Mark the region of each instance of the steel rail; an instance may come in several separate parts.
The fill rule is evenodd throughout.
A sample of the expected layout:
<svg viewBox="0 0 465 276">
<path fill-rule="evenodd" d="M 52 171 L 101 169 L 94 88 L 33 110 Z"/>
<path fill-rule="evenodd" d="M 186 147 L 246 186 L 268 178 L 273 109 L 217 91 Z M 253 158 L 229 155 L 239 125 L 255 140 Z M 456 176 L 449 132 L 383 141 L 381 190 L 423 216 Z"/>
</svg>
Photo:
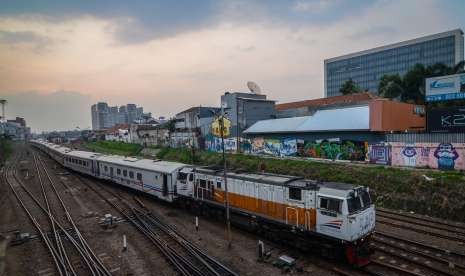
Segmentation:
<svg viewBox="0 0 465 276">
<path fill-rule="evenodd" d="M 162 231 L 167 236 L 181 245 L 182 249 L 198 262 L 202 263 L 202 269 L 201 269 L 185 256 L 181 255 L 168 243 L 167 239 L 163 239 L 157 231 L 154 231 L 152 218 L 148 217 L 144 212 L 135 208 L 128 203 L 126 199 L 103 187 L 99 187 L 114 198 L 110 199 L 84 180 L 79 176 L 77 176 L 80 181 L 90 189 L 97 193 L 102 198 L 106 201 L 122 214 L 126 219 L 136 226 L 144 235 L 148 235 L 151 239 L 168 259 L 183 275 L 216 275 L 214 276 L 224 275 L 215 270 L 208 261 L 202 258 L 202 254 L 200 254 L 185 244 L 179 241 L 171 235 Z M 113 199 L 118 200 L 127 206 L 124 209 L 120 204 L 115 203 Z M 237 275 L 235 274 L 226 274 L 229 275 Z M 203 255 L 207 255 L 204 252 Z"/>
<path fill-rule="evenodd" d="M 405 255 L 396 253 L 385 248 L 381 248 L 380 246 L 375 246 L 376 250 L 378 250 L 390 255 L 395 256 L 393 257 L 399 258 L 411 263 L 422 266 L 437 273 L 450 276 L 456 276 L 456 274 L 438 267 L 434 266 L 430 264 L 427 264 L 418 260 L 416 260 Z M 388 242 L 386 246 L 390 247 L 405 251 L 405 252 L 409 252 L 408 250 L 391 245 Z M 411 254 L 418 254 L 417 252 L 411 253 L 410 251 Z M 438 262 L 440 261 L 434 260 Z M 430 257 L 428 256 L 429 257 L 424 257 L 426 258 Z"/>
<path fill-rule="evenodd" d="M 103 273 L 103 275 L 111 275 L 111 274 L 101 261 L 96 255 L 85 239 L 82 235 L 79 229 L 76 225 L 69 211 L 55 186 L 54 182 L 49 173 L 46 166 L 45 162 L 39 156 L 38 158 L 49 181 L 53 190 L 61 205 L 65 213 L 67 219 L 69 223 L 70 223 L 76 234 L 83 250 L 88 257 L 91 262 L 95 270 Z"/>
<path fill-rule="evenodd" d="M 372 264 L 380 266 L 393 270 L 406 274 L 416 276 L 424 276 L 426 275 L 418 272 L 408 270 L 404 268 L 398 267 L 394 265 L 389 264 L 376 260 L 372 259 L 368 265 L 369 267 L 371 263 Z M 370 272 L 367 268 L 366 266 L 364 269 L 364 271 Z"/>
<path fill-rule="evenodd" d="M 399 224 L 398 222 L 389 221 L 384 218 L 380 220 L 380 217 L 378 217 L 376 222 L 382 224 L 386 224 L 397 228 L 406 229 L 416 232 L 448 240 L 458 241 L 464 243 L 465 243 L 465 237 L 461 237 L 448 235 L 443 234 L 425 230 L 410 226 L 406 225 Z M 394 219 L 389 219 L 392 220 Z"/>
<path fill-rule="evenodd" d="M 388 238 L 397 240 L 403 242 L 413 244 L 416 246 L 422 247 L 431 250 L 439 251 L 447 255 L 453 255 L 459 257 L 465 257 L 465 254 L 460 252 L 455 251 L 438 247 L 430 246 L 426 244 L 408 239 L 393 235 L 390 234 L 386 232 L 380 231 L 379 230 L 375 232 L 375 236 L 383 236 Z"/>
<path fill-rule="evenodd" d="M 386 213 L 382 211 L 377 210 L 377 216 L 380 217 L 392 219 L 399 221 L 405 222 L 411 224 L 417 225 L 434 229 L 448 232 L 463 236 L 465 235 L 465 231 L 455 227 L 449 226 L 433 225 L 429 223 L 425 223 L 421 221 L 426 221 L 419 218 L 409 217 L 397 214 Z M 433 222 L 436 223 L 440 223 L 438 222 Z M 452 229 L 452 228 L 456 228 L 457 229 Z M 416 220 L 418 221 L 413 221 Z"/>
<path fill-rule="evenodd" d="M 146 208 L 137 198 L 136 202 L 143 205 L 144 210 L 146 210 L 146 215 L 149 220 L 159 228 L 166 233 L 171 236 L 179 243 L 201 259 L 203 263 L 213 271 L 215 275 L 232 275 L 237 276 L 237 274 L 201 250 L 192 243 L 177 231 L 171 226 L 163 222 Z M 219 273 L 217 269 L 213 268 L 212 265 L 219 267 L 224 273 Z M 138 213 L 142 211 L 136 209 Z"/>
<path fill-rule="evenodd" d="M 65 227 L 63 227 L 53 216 L 53 219 L 56 224 L 65 235 L 69 241 L 70 241 L 81 256 L 85 256 L 81 249 L 78 243 L 76 242 L 74 236 L 69 233 Z M 16 180 L 17 178 L 18 183 L 29 196 L 44 213 L 47 213 L 47 211 L 34 196 L 20 181 L 15 175 Z"/>
<path fill-rule="evenodd" d="M 40 171 L 38 166 L 36 156 L 33 152 L 33 157 L 34 163 L 38 177 L 39 182 L 41 189 L 42 195 L 45 203 L 50 224 L 54 237 L 57 250 L 60 258 L 63 263 L 67 263 L 65 267 L 63 267 L 66 276 L 71 274 L 77 276 L 77 275 L 71 263 L 64 247 L 63 242 L 60 235 L 57 230 L 53 219 L 53 215 L 48 198 L 47 197 Z"/>
<path fill-rule="evenodd" d="M 55 265 L 55 267 L 60 276 L 64 276 L 62 269 L 64 265 L 58 257 L 58 253 L 52 245 L 52 243 L 42 229 L 41 225 L 39 223 L 29 210 L 17 192 L 14 188 L 12 183 L 8 177 L 8 172 L 13 168 L 15 163 L 13 165 L 6 167 L 4 177 L 5 181 L 9 186 L 17 200 L 20 205 L 27 215 L 31 221 L 33 225 L 39 233 L 49 252 L 50 253 Z"/>
<path fill-rule="evenodd" d="M 56 218 L 52 216 L 52 218 L 54 222 L 72 244 L 82 258 L 86 263 L 89 267 L 90 265 L 88 258 L 85 253 L 80 246 L 80 244 L 76 241 L 74 236 L 69 233 L 66 228 L 61 225 Z M 18 178 L 16 174 L 14 174 L 14 176 L 17 182 L 22 188 L 36 204 L 45 214 L 49 214 L 48 213 L 46 209 L 24 185 L 20 179 Z M 100 273 L 98 273 L 98 275 L 103 275 Z M 95 273 L 92 274 L 95 275 Z"/>
<path fill-rule="evenodd" d="M 465 233 L 465 225 L 461 224 L 456 224 L 450 221 L 443 219 L 425 216 L 423 215 L 416 215 L 408 213 L 396 211 L 378 207 L 377 209 L 377 213 L 381 212 L 383 213 L 395 215 L 420 220 L 443 225 L 449 226 L 449 227 L 463 230 L 462 234 L 463 233 Z"/>
<path fill-rule="evenodd" d="M 149 232 L 141 225 L 120 206 L 116 203 L 111 201 L 100 192 L 86 182 L 81 177 L 77 176 L 80 181 L 90 189 L 100 196 L 105 201 L 111 206 L 117 210 L 124 218 L 133 224 L 136 228 L 138 230 L 152 242 L 160 251 L 173 265 L 182 275 L 189 276 L 191 275 L 189 271 L 186 270 L 175 256 L 168 250 L 166 248 L 157 238 L 154 234 Z"/>
</svg>

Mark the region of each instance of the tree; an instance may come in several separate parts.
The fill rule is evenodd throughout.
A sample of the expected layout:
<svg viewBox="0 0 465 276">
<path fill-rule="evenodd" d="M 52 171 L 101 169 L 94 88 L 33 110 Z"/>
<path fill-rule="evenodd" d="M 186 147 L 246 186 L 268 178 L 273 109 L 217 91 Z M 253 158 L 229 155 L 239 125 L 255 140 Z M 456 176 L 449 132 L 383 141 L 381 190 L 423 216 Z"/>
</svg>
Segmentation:
<svg viewBox="0 0 465 276">
<path fill-rule="evenodd" d="M 379 88 L 379 94 L 384 97 L 389 98 L 395 98 L 400 96 L 400 101 L 420 104 L 424 104 L 425 100 L 425 78 L 461 73 L 464 72 L 465 61 L 460 61 L 453 68 L 441 63 L 437 63 L 426 67 L 421 64 L 417 64 L 402 77 L 398 75 L 385 75 L 380 79 Z M 433 103 L 430 105 L 447 106 L 459 103 L 455 101 L 452 103 L 449 102 L 445 103 Z"/>
<path fill-rule="evenodd" d="M 340 91 L 343 95 L 347 95 L 361 92 L 361 90 L 355 83 L 351 78 L 345 82 L 340 89 Z"/>
<path fill-rule="evenodd" d="M 379 90 L 379 95 L 383 97 L 392 99 L 397 98 L 401 98 L 401 96 L 404 92 L 403 84 L 402 82 L 402 78 L 397 74 L 393 75 L 385 75 L 381 77 L 378 92 Z"/>
<path fill-rule="evenodd" d="M 459 62 L 453 67 L 453 72 L 454 74 L 461 73 L 465 73 L 465 60 L 463 60 Z"/>
</svg>

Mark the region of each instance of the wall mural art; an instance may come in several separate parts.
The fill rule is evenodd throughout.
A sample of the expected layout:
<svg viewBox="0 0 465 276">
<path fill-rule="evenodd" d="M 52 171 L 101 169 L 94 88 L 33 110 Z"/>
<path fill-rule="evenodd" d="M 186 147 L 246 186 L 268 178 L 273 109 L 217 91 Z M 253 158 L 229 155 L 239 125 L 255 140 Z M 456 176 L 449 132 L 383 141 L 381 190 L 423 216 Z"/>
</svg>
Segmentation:
<svg viewBox="0 0 465 276">
<path fill-rule="evenodd" d="M 434 168 L 442 170 L 465 170 L 465 143 L 409 143 L 391 142 L 391 151 L 392 165 L 397 166 L 405 166 L 429 168 Z"/>
<path fill-rule="evenodd" d="M 318 158 L 335 160 L 368 161 L 373 164 L 430 168 L 436 168 L 442 170 L 465 170 L 465 143 L 404 143 L 400 142 L 378 143 L 369 145 L 365 142 L 345 141 L 340 141 L 336 139 L 332 139 L 315 141 L 305 141 L 300 139 L 286 138 L 282 140 L 276 139 L 266 139 L 262 137 L 256 137 L 251 139 L 241 139 L 240 147 L 244 154 L 254 154 L 258 155 L 263 154 L 277 156 L 294 156 Z M 205 140 L 206 148 L 211 151 L 222 152 L 221 138 L 212 135 Z M 237 143 L 236 138 L 225 138 L 225 148 L 227 152 L 235 152 L 237 148 Z"/>
<path fill-rule="evenodd" d="M 280 154 L 282 156 L 293 156 L 297 154 L 297 141 L 296 139 L 288 138 L 283 140 L 281 149 Z"/>
<path fill-rule="evenodd" d="M 206 150 L 218 152 L 222 152 L 222 142 L 220 137 L 212 136 L 212 135 L 208 137 L 207 137 L 205 141 Z M 225 151 L 228 152 L 235 152 L 237 148 L 237 145 L 236 138 L 224 138 L 225 147 Z"/>
<path fill-rule="evenodd" d="M 323 141 L 319 141 L 305 142 L 304 146 L 302 151 L 300 152 L 302 156 L 306 156 L 315 158 L 319 158 L 335 160 L 354 160 L 361 161 L 365 160 L 366 150 L 367 152 L 366 146 L 364 142 L 344 141 L 329 141 L 325 140 Z"/>
<path fill-rule="evenodd" d="M 391 164 L 390 147 L 390 146 L 384 143 L 377 143 L 375 144 L 369 145 L 369 162 L 372 164 L 389 165 Z"/>
<path fill-rule="evenodd" d="M 438 168 L 438 169 L 445 170 L 453 170 L 455 167 L 455 160 L 458 159 L 459 155 L 454 147 L 451 143 L 442 143 L 440 144 L 439 144 L 434 153 L 434 157 L 437 158 Z"/>
</svg>

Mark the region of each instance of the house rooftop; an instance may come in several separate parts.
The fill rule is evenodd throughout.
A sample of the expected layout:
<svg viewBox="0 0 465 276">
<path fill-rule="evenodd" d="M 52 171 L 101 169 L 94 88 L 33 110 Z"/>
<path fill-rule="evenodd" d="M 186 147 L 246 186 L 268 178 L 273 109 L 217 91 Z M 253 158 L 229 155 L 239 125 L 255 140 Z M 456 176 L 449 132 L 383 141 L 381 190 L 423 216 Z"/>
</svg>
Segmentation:
<svg viewBox="0 0 465 276">
<path fill-rule="evenodd" d="M 380 97 L 373 94 L 369 92 L 358 93 L 349 95 L 345 95 L 323 98 L 292 102 L 288 103 L 276 104 L 275 109 L 279 111 L 296 108 L 309 107 L 321 107 L 337 105 L 343 105 L 362 104 L 366 103 L 371 100 L 375 99 L 379 99 Z"/>
</svg>

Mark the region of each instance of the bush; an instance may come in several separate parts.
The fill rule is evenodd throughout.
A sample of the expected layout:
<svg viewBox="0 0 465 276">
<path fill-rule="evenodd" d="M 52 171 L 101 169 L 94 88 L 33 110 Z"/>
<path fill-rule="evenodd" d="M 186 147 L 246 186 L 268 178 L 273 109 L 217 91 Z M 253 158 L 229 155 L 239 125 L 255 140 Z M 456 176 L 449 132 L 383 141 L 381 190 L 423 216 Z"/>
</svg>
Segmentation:
<svg viewBox="0 0 465 276">
<path fill-rule="evenodd" d="M 111 141 L 98 141 L 96 142 L 90 142 L 83 145 L 88 149 L 97 152 L 119 155 L 130 156 L 135 156 L 141 151 L 142 147 L 141 145 L 121 142 Z"/>
</svg>

